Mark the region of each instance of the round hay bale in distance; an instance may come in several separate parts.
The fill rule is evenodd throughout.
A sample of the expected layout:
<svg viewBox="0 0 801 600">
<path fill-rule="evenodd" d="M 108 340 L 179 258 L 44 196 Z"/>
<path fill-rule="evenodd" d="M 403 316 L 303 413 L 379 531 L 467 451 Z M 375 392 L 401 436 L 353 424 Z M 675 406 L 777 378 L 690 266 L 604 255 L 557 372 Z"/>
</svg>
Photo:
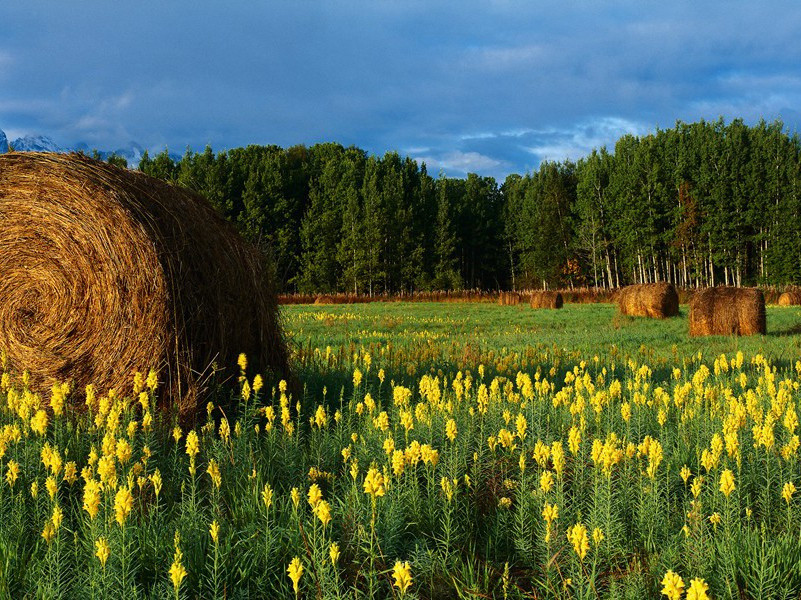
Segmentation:
<svg viewBox="0 0 801 600">
<path fill-rule="evenodd" d="M 712 335 L 753 335 L 766 333 L 766 319 L 764 293 L 756 288 L 740 288 L 720 286 L 697 291 L 690 300 L 689 325 L 689 333 L 692 337 Z"/>
<path fill-rule="evenodd" d="M 314 301 L 314 305 L 331 305 L 336 303 L 335 298 L 330 295 L 317 295 Z"/>
<path fill-rule="evenodd" d="M 57 382 L 72 381 L 80 392 L 91 382 L 99 391 L 115 388 L 119 394 L 130 394 L 133 372 L 158 368 L 164 397 L 177 406 L 182 419 L 193 418 L 214 363 L 233 376 L 239 352 L 248 355 L 251 373 L 268 368 L 289 377 L 287 354 L 281 331 L 273 280 L 262 256 L 243 241 L 235 230 L 201 196 L 136 172 L 125 170 L 77 154 L 11 153 L 0 155 L 0 336 L 0 345 L 15 370 L 29 369 L 33 390 L 44 392 Z"/>
<path fill-rule="evenodd" d="M 778 301 L 778 305 L 783 306 L 792 306 L 801 305 L 801 290 L 789 290 L 784 292 L 779 296 Z"/>
<path fill-rule="evenodd" d="M 530 297 L 530 307 L 534 309 L 546 308 L 549 309 L 559 309 L 563 307 L 563 298 L 561 292 L 549 291 L 534 291 Z"/>
<path fill-rule="evenodd" d="M 616 300 L 621 314 L 631 316 L 638 316 L 654 318 L 665 318 L 679 315 L 679 306 L 678 295 L 672 283 L 664 282 L 641 284 L 626 286 L 617 293 Z"/>
</svg>

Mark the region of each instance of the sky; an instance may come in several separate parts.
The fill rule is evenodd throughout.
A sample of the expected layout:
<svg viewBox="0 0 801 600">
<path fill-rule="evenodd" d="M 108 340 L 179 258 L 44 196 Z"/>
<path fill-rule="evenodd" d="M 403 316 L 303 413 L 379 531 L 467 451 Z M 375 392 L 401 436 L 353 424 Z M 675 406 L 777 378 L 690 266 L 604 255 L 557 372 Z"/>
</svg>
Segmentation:
<svg viewBox="0 0 801 600">
<path fill-rule="evenodd" d="M 685 121 L 743 118 L 746 123 L 781 119 L 791 134 L 801 125 L 801 3 L 794 1 L 711 1 L 499 0 L 312 1 L 198 0 L 77 0 L 73 2 L 30 0 L 0 3 L 0 124 L 10 140 L 26 135 L 46 135 L 64 147 L 82 142 L 105 151 L 136 142 L 152 151 L 212 148 L 216 151 L 252 144 L 296 145 L 332 141 L 357 146 L 379 156 L 392 150 L 426 163 L 429 173 L 459 177 L 470 171 L 502 180 L 507 174 L 534 171 L 543 160 L 575 160 L 627 133 L 641 135 Z"/>
</svg>

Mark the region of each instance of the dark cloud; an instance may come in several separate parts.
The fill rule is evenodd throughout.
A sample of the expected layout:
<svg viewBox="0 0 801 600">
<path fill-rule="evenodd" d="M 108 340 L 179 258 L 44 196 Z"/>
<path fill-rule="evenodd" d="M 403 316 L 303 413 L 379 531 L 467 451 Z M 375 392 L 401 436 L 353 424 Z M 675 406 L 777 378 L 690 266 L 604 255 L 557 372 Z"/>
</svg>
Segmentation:
<svg viewBox="0 0 801 600">
<path fill-rule="evenodd" d="M 675 121 L 743 117 L 749 122 L 782 117 L 790 130 L 798 128 L 801 94 L 800 47 L 801 8 L 790 2 L 627 2 L 367 2 L 212 2 L 165 1 L 56 3 L 40 1 L 1 4 L 0 19 L 6 32 L 0 43 L 0 126 L 11 138 L 26 134 L 47 134 L 62 146 L 81 141 L 100 147 L 117 147 L 133 139 L 150 148 L 231 147 L 252 143 L 296 144 L 333 140 L 360 146 L 379 154 L 395 149 L 426 160 L 430 170 L 460 174 L 469 170 L 498 177 L 535 168 L 543 159 L 577 158 L 594 146 L 613 143 L 620 134 L 672 126 Z"/>
</svg>

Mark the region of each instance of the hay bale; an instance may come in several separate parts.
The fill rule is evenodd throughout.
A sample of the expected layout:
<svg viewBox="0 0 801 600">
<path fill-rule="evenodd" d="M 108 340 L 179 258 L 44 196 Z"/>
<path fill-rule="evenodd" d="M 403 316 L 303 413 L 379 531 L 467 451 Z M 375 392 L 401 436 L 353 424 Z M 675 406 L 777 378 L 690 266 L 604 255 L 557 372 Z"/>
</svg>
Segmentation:
<svg viewBox="0 0 801 600">
<path fill-rule="evenodd" d="M 689 327 L 689 336 L 724 335 L 750 335 L 766 333 L 766 325 L 765 302 L 763 292 L 754 288 L 714 287 L 697 291 L 690 300 Z"/>
<path fill-rule="evenodd" d="M 133 372 L 158 368 L 164 397 L 178 406 L 182 419 L 194 416 L 213 364 L 234 375 L 239 352 L 248 354 L 250 374 L 266 367 L 289 376 L 286 348 L 282 337 L 273 280 L 262 256 L 244 242 L 233 228 L 202 197 L 136 172 L 124 170 L 77 154 L 13 153 L 0 155 L 0 345 L 15 370 L 30 369 L 33 389 L 44 392 L 55 382 L 72 381 L 79 391 L 92 382 L 99 391 L 114 388 L 121 394 L 130 394 Z"/>
<path fill-rule="evenodd" d="M 531 294 L 529 302 L 531 308 L 536 309 L 544 308 L 553 309 L 560 309 L 563 305 L 563 298 L 561 293 L 553 291 L 536 291 Z"/>
<path fill-rule="evenodd" d="M 621 315 L 640 316 L 654 318 L 664 318 L 677 316 L 679 305 L 677 292 L 673 284 L 665 282 L 633 285 L 625 287 L 617 293 L 616 298 Z"/>
<path fill-rule="evenodd" d="M 314 303 L 316 305 L 331 305 L 336 303 L 335 299 L 329 295 L 319 295 L 315 298 Z"/>
<path fill-rule="evenodd" d="M 801 290 L 788 290 L 781 294 L 778 299 L 778 305 L 783 306 L 792 306 L 801 305 Z"/>
<path fill-rule="evenodd" d="M 508 306 L 519 305 L 521 301 L 521 295 L 517 292 L 500 292 L 499 297 L 499 304 L 503 306 Z"/>
</svg>

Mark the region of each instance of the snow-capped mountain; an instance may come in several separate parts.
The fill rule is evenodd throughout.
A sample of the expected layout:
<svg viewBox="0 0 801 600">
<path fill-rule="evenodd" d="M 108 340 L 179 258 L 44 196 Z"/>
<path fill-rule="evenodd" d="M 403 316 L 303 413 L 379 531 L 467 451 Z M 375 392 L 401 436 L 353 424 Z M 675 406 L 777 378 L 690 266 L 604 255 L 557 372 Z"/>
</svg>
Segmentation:
<svg viewBox="0 0 801 600">
<path fill-rule="evenodd" d="M 63 152 L 67 150 L 60 147 L 49 138 L 45 136 L 34 136 L 28 135 L 17 139 L 9 144 L 15 151 L 22 152 Z"/>
<path fill-rule="evenodd" d="M 84 142 L 80 142 L 70 147 L 61 147 L 48 137 L 39 135 L 28 135 L 8 142 L 6 134 L 0 129 L 0 153 L 5 153 L 11 148 L 18 152 L 82 152 L 88 155 L 92 155 L 96 149 Z M 145 150 L 141 145 L 132 141 L 125 147 L 114 150 L 97 150 L 100 158 L 104 161 L 113 154 L 125 158 L 129 167 L 133 168 L 137 167 Z"/>
</svg>

